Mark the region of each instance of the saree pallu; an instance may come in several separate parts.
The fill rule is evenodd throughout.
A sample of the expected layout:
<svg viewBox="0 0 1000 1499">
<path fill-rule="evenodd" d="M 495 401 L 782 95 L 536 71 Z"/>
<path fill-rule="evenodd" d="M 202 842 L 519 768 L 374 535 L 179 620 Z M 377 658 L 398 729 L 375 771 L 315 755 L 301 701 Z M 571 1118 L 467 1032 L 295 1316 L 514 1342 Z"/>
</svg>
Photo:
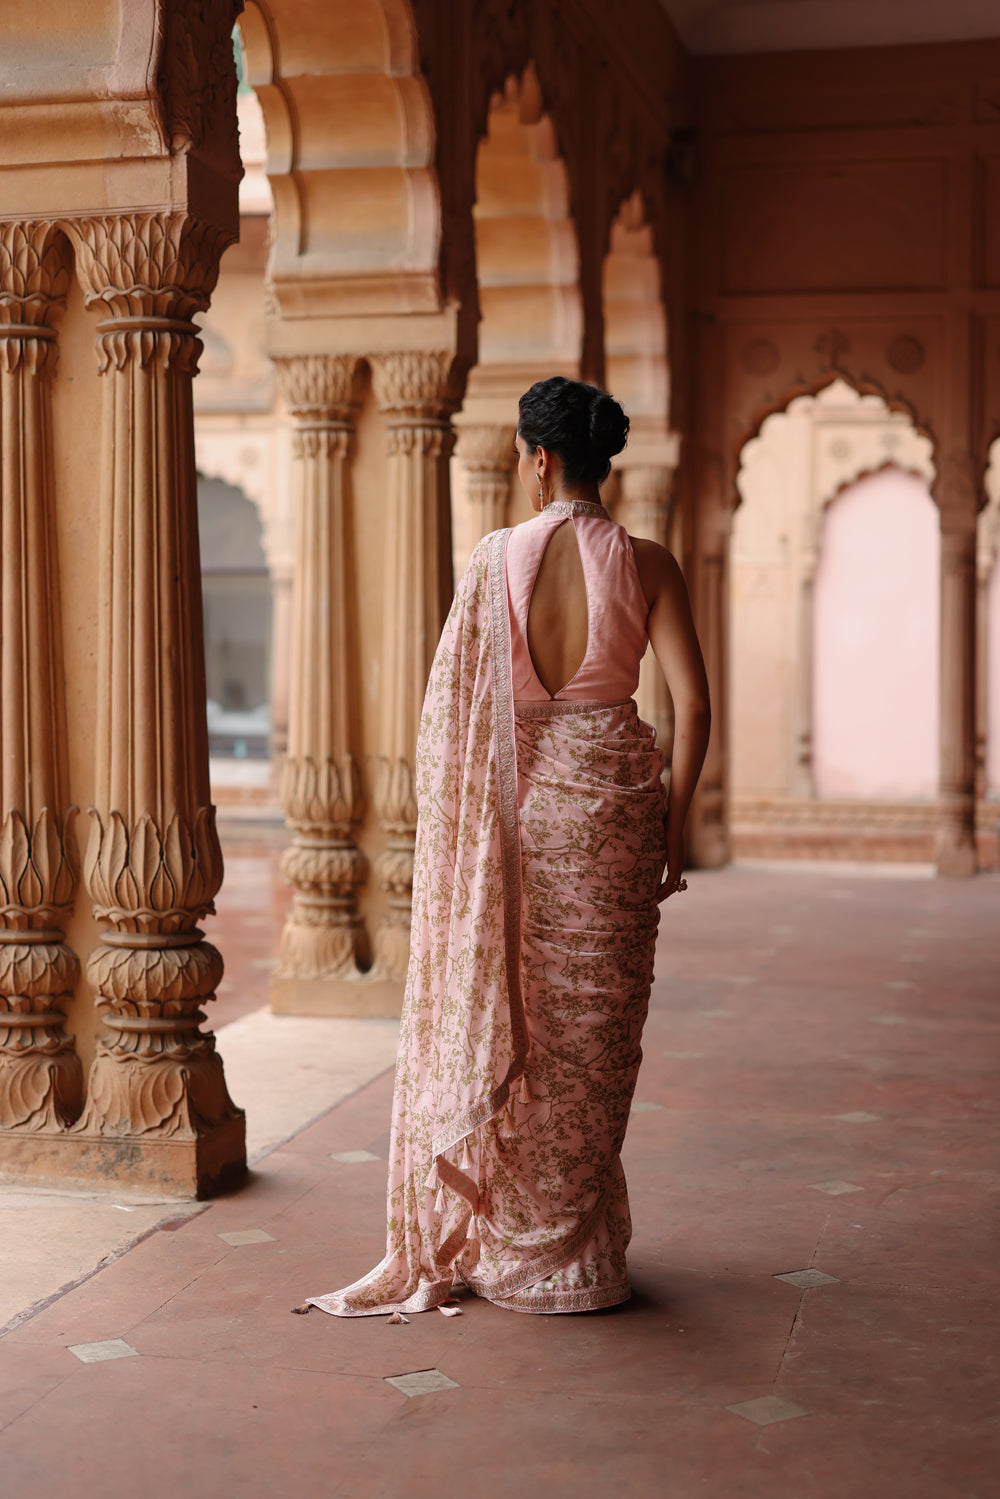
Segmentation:
<svg viewBox="0 0 1000 1499">
<path fill-rule="evenodd" d="M 510 685 L 510 641 L 503 568 L 506 531 L 480 542 L 459 588 L 432 667 L 420 728 L 416 768 L 419 817 L 413 886 L 413 921 L 391 1126 L 385 1259 L 360 1282 L 307 1303 L 341 1316 L 423 1311 L 448 1300 L 457 1280 L 499 1305 L 520 1311 L 567 1312 L 600 1308 L 628 1298 L 625 1252 L 631 1234 L 627 1195 L 619 1157 L 641 1055 L 659 909 L 654 899 L 665 861 L 662 755 L 632 702 L 512 704 Z"/>
</svg>

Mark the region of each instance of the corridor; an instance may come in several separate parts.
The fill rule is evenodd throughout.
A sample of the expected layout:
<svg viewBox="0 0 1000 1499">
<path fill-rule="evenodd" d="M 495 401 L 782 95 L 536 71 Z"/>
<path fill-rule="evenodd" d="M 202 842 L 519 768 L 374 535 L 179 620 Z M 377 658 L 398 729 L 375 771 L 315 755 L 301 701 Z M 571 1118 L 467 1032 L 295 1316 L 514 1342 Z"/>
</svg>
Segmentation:
<svg viewBox="0 0 1000 1499">
<path fill-rule="evenodd" d="M 997 1059 L 1000 876 L 953 882 L 858 871 L 744 865 L 691 875 L 689 892 L 665 905 L 645 1056 L 624 1157 L 634 1219 L 632 1302 L 605 1313 L 533 1319 L 463 1299 L 460 1318 L 429 1312 L 402 1325 L 289 1314 L 307 1296 L 346 1284 L 379 1259 L 391 1072 L 384 1072 L 255 1163 L 247 1188 L 162 1224 L 127 1252 L 0 1336 L 0 1489 L 5 1499 L 262 1496 L 296 1499 L 421 1499 L 454 1491 L 467 1499 L 628 1495 L 685 1499 L 991 1499 L 1000 1458 L 991 1417 L 997 1370 Z M 227 984 L 215 1020 L 224 1057 L 228 1026 L 266 1002 L 266 965 L 247 933 L 261 927 L 260 894 L 274 855 L 243 852 L 211 934 L 227 959 Z"/>
</svg>

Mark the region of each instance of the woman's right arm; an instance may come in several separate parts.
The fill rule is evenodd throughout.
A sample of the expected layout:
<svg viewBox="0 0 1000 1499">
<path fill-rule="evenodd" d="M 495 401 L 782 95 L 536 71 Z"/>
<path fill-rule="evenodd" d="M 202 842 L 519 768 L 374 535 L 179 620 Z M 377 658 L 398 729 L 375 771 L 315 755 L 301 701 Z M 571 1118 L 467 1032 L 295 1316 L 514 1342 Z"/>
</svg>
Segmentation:
<svg viewBox="0 0 1000 1499">
<path fill-rule="evenodd" d="M 674 708 L 674 733 L 666 830 L 667 838 L 667 877 L 656 898 L 663 900 L 675 892 L 685 869 L 684 826 L 707 749 L 711 719 L 709 687 L 701 649 L 694 626 L 686 584 L 677 561 L 663 546 L 649 540 L 633 539 L 640 580 L 650 606 L 647 627 L 650 643 L 666 680 Z"/>
</svg>

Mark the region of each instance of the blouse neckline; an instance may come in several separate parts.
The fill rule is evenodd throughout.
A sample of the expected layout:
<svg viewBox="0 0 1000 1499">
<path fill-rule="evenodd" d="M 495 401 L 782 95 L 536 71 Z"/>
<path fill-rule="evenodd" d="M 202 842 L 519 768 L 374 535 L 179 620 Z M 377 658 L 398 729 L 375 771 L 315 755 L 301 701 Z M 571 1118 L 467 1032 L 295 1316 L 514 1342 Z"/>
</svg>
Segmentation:
<svg viewBox="0 0 1000 1499">
<path fill-rule="evenodd" d="M 546 505 L 541 513 L 546 516 L 553 515 L 560 517 L 566 517 L 578 515 L 609 519 L 611 518 L 602 504 L 578 500 L 553 500 Z"/>
</svg>

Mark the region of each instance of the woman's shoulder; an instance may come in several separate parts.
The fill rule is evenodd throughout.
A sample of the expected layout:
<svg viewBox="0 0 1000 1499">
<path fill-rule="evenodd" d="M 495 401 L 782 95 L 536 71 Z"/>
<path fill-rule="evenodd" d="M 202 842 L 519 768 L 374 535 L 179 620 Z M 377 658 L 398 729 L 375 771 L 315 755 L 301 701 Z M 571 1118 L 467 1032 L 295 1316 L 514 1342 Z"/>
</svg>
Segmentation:
<svg viewBox="0 0 1000 1499">
<path fill-rule="evenodd" d="M 682 573 L 676 558 L 665 546 L 648 538 L 629 536 L 633 551 L 640 583 L 650 609 L 663 592 L 685 587 Z"/>
</svg>

